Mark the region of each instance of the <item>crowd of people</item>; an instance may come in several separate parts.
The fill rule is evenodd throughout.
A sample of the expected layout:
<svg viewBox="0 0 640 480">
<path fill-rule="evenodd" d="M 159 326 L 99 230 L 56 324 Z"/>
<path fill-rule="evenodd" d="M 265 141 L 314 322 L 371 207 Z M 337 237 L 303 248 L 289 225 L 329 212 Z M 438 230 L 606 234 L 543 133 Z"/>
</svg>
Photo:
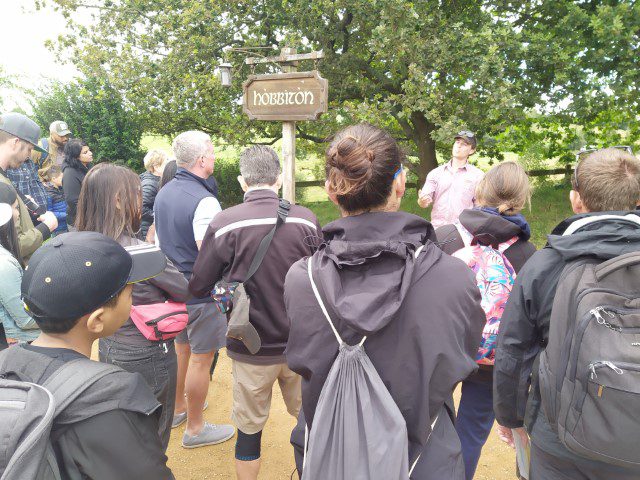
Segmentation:
<svg viewBox="0 0 640 480">
<path fill-rule="evenodd" d="M 181 132 L 173 141 L 173 160 L 160 150 L 147 153 L 144 174 L 104 161 L 93 166 L 91 148 L 60 121 L 51 123 L 49 139 L 40 139 L 40 128 L 26 116 L 11 112 L 0 117 L 0 334 L 0 441 L 6 454 L 0 460 L 0 474 L 7 479 L 41 478 L 45 470 L 62 478 L 173 479 L 165 454 L 172 429 L 186 423 L 181 442 L 183 448 L 198 448 L 235 439 L 235 467 L 238 480 L 257 480 L 261 465 L 262 433 L 268 421 L 274 385 L 278 382 L 287 410 L 298 421 L 290 436 L 298 473 L 303 480 L 473 479 L 482 449 L 496 420 L 500 437 L 516 449 L 514 476 L 530 480 L 626 480 L 640 477 L 640 461 L 635 453 L 640 362 L 638 347 L 640 282 L 640 217 L 634 211 L 640 197 L 640 163 L 626 147 L 597 149 L 577 156 L 569 202 L 575 215 L 562 221 L 548 236 L 547 246 L 536 251 L 524 213 L 532 195 L 528 175 L 518 162 L 505 161 L 484 172 L 468 162 L 478 146 L 475 134 L 465 129 L 455 136 L 451 160 L 429 173 L 417 199 L 422 208 L 432 205 L 431 221 L 400 210 L 407 179 L 404 153 L 390 134 L 370 124 L 357 124 L 336 133 L 325 155 L 326 191 L 342 217 L 322 227 L 311 210 L 278 198 L 283 179 L 278 154 L 268 146 L 247 147 L 239 157 L 244 203 L 222 210 L 217 198 L 214 143 L 200 131 Z M 208 423 L 204 418 L 210 379 L 222 347 L 232 363 L 232 425 Z M 457 410 L 452 395 L 459 384 L 462 394 Z M 96 339 L 100 362 L 89 360 Z"/>
</svg>

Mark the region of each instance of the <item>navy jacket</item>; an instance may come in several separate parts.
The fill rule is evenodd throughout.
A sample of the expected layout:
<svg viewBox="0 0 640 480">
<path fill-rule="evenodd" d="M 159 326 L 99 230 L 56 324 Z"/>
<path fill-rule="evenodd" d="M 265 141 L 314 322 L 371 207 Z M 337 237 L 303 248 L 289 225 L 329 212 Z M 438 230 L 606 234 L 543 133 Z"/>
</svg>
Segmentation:
<svg viewBox="0 0 640 480">
<path fill-rule="evenodd" d="M 63 233 L 68 231 L 66 220 L 67 216 L 67 206 L 63 190 L 62 188 L 57 188 L 51 184 L 46 184 L 45 188 L 47 192 L 47 210 L 53 212 L 58 221 L 58 226 L 53 233 L 58 234 Z"/>
<path fill-rule="evenodd" d="M 165 185 L 157 194 L 154 206 L 154 213 L 156 232 L 160 242 L 160 248 L 176 267 L 188 279 L 192 276 L 193 266 L 198 255 L 198 250 L 193 231 L 194 214 L 200 201 L 207 197 L 215 197 L 214 184 L 191 173 L 185 169 L 179 168 L 174 179 Z"/>
</svg>

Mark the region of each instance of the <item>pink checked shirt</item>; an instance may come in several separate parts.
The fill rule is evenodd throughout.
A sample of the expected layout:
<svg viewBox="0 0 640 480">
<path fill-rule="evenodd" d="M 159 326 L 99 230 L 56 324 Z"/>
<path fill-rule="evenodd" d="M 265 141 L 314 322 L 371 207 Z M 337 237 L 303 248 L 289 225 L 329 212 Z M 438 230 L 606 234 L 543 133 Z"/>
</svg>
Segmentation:
<svg viewBox="0 0 640 480">
<path fill-rule="evenodd" d="M 451 161 L 438 167 L 430 172 L 422 189 L 423 194 L 429 194 L 434 202 L 431 215 L 431 222 L 435 228 L 445 225 L 455 223 L 463 210 L 471 208 L 475 205 L 475 188 L 485 174 L 476 167 L 467 163 L 465 166 L 458 168 L 455 172 Z"/>
</svg>

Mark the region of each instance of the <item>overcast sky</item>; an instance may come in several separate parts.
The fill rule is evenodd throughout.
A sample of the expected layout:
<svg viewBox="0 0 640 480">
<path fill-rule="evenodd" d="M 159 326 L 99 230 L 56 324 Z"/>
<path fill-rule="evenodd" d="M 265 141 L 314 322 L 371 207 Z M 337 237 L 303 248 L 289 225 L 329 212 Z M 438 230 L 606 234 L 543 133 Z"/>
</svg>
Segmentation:
<svg viewBox="0 0 640 480">
<path fill-rule="evenodd" d="M 54 55 L 45 46 L 46 40 L 54 40 L 61 34 L 65 32 L 65 19 L 49 5 L 43 10 L 35 10 L 34 0 L 1 0 L 3 21 L 0 30 L 0 64 L 8 75 L 16 77 L 16 83 L 29 88 L 39 88 L 49 80 L 54 79 L 65 81 L 72 79 L 77 73 L 76 69 L 70 64 L 57 64 Z M 16 90 L 0 90 L 0 94 L 4 101 L 4 110 L 10 110 L 18 106 L 30 111 L 28 98 Z"/>
</svg>

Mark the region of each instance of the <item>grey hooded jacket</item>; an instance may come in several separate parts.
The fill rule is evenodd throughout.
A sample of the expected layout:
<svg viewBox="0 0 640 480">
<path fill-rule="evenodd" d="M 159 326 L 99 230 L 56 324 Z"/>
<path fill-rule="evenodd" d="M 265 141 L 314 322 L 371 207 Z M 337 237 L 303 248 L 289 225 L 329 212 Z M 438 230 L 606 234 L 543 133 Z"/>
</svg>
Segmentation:
<svg viewBox="0 0 640 480">
<path fill-rule="evenodd" d="M 423 452 L 411 479 L 464 478 L 460 463 L 460 443 L 449 415 L 440 415 L 455 386 L 477 369 L 474 359 L 485 320 L 472 272 L 464 263 L 445 254 L 436 246 L 433 227 L 425 219 L 403 212 L 369 213 L 340 219 L 323 227 L 325 242 L 313 256 L 314 279 L 323 293 L 325 303 L 340 335 L 347 344 L 355 344 L 367 335 L 365 350 L 406 420 L 409 444 L 409 465 Z M 308 277 L 306 258 L 292 265 L 285 280 L 285 303 L 291 327 L 285 355 L 290 368 L 302 376 L 303 410 L 307 423 L 311 427 L 319 395 L 338 351 L 338 344 L 315 298 Z M 438 420 L 429 443 L 429 448 L 425 448 L 431 425 L 438 414 Z M 413 254 L 421 245 L 425 245 L 417 260 L 413 262 Z"/>
</svg>

